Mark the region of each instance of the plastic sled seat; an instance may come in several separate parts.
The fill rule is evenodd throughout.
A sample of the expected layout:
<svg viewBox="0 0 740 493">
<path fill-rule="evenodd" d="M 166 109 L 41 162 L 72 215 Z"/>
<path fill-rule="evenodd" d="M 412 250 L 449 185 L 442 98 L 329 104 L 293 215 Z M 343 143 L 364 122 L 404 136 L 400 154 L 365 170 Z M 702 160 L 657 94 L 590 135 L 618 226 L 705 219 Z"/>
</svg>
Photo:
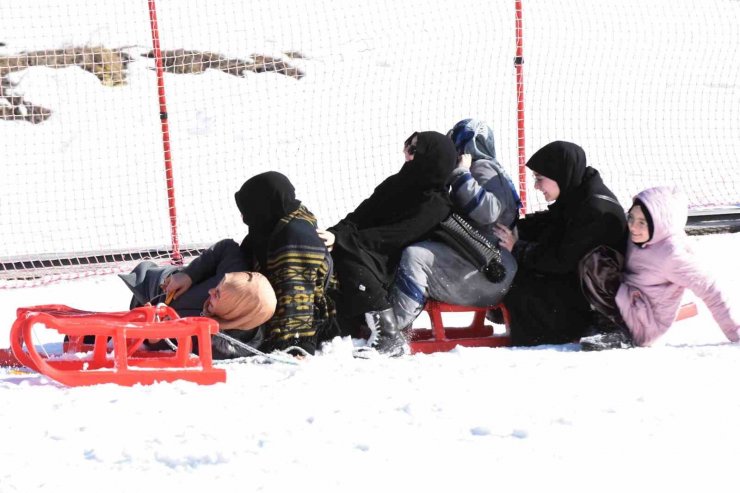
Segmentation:
<svg viewBox="0 0 740 493">
<path fill-rule="evenodd" d="M 68 386 L 76 386 L 109 383 L 124 385 L 147 384 L 185 380 L 201 384 L 210 384 L 226 381 L 225 370 L 213 368 L 210 337 L 219 331 L 217 321 L 202 317 L 180 318 L 174 309 L 165 305 L 140 307 L 126 312 L 92 312 L 79 310 L 62 305 L 43 305 L 19 309 L 10 334 L 11 351 L 19 363 Z M 68 337 L 64 354 L 51 357 L 39 353 L 32 341 L 32 329 L 37 323 Z M 178 342 L 176 351 L 148 351 L 142 346 L 145 339 L 163 339 L 174 339 Z M 199 355 L 192 354 L 192 337 L 198 338 Z M 85 336 L 94 336 L 94 344 L 84 344 Z"/>
<path fill-rule="evenodd" d="M 431 329 L 413 328 L 408 331 L 408 336 L 411 353 L 428 353 L 449 351 L 457 346 L 476 347 L 501 347 L 510 345 L 509 328 L 509 313 L 503 304 L 489 307 L 478 307 L 454 305 L 428 299 L 424 309 L 429 314 Z M 472 322 L 467 327 L 444 326 L 442 314 L 449 312 L 473 312 Z M 505 333 L 496 333 L 492 324 L 487 323 L 486 316 L 488 310 L 500 310 L 505 327 Z"/>
<path fill-rule="evenodd" d="M 674 321 L 679 321 L 696 316 L 698 314 L 698 310 L 697 305 L 693 302 L 688 302 L 681 305 Z"/>
</svg>

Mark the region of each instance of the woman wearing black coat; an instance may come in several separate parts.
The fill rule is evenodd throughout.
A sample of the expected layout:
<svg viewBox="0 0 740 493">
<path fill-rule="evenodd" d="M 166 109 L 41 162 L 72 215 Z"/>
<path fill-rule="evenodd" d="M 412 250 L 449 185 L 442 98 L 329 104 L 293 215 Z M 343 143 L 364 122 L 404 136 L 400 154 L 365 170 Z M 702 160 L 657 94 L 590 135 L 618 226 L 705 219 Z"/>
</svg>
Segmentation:
<svg viewBox="0 0 740 493">
<path fill-rule="evenodd" d="M 518 222 L 518 239 L 505 227 L 497 228 L 503 246 L 511 250 L 517 261 L 519 268 L 511 288 L 503 301 L 510 314 L 511 339 L 514 345 L 559 344 L 578 340 L 592 323 L 594 314 L 581 290 L 578 275 L 578 264 L 582 257 L 599 245 L 607 245 L 623 253 L 625 249 L 626 223 L 624 210 L 613 194 L 604 184 L 597 170 L 587 166 L 585 152 L 577 144 L 557 141 L 547 145 L 535 153 L 526 164 L 534 173 L 535 186 L 550 204 L 548 210 L 528 215 Z"/>
<path fill-rule="evenodd" d="M 328 229 L 327 243 L 333 246 L 332 254 L 339 285 L 337 300 L 337 311 L 344 334 L 357 335 L 359 328 L 364 321 L 372 332 L 370 342 L 379 352 L 391 355 L 403 354 L 406 345 L 388 299 L 388 291 L 393 282 L 402 251 L 406 246 L 426 238 L 436 226 L 450 214 L 451 208 L 446 182 L 456 164 L 457 152 L 450 138 L 438 132 L 418 132 L 405 141 L 405 152 L 411 157 L 396 174 L 383 181 L 368 198 L 336 225 Z"/>
</svg>

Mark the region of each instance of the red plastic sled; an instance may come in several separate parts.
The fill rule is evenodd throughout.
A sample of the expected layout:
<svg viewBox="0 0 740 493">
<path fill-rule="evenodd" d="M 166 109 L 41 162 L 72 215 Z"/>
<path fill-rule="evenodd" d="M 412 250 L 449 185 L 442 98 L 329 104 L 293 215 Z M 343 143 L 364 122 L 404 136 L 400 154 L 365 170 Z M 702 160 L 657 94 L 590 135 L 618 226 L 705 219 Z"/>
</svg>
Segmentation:
<svg viewBox="0 0 740 493">
<path fill-rule="evenodd" d="M 79 310 L 63 305 L 42 305 L 17 309 L 17 316 L 10 333 L 12 353 L 20 364 L 69 386 L 77 386 L 110 383 L 122 385 L 148 384 L 186 380 L 201 384 L 210 384 L 226 381 L 226 370 L 213 368 L 210 335 L 218 332 L 218 324 L 213 320 L 201 317 L 180 318 L 174 309 L 165 305 L 140 307 L 126 312 L 92 312 Z M 41 324 L 69 337 L 64 354 L 52 357 L 40 354 L 32 342 L 32 327 Z M 168 338 L 177 340 L 177 351 L 146 351 L 141 346 L 146 338 Z M 199 356 L 192 354 L 192 336 L 198 339 Z M 93 345 L 83 343 L 83 337 L 93 335 L 95 340 Z"/>
<path fill-rule="evenodd" d="M 509 314 L 503 304 L 492 307 L 478 307 L 453 305 L 433 300 L 428 300 L 424 308 L 430 317 L 431 329 L 412 329 L 409 334 L 411 353 L 428 353 L 449 351 L 457 346 L 476 347 L 498 347 L 510 345 L 509 328 Z M 470 325 L 466 327 L 445 327 L 442 318 L 443 312 L 473 312 L 473 319 Z M 490 309 L 501 309 L 506 330 L 503 334 L 495 333 L 493 325 L 486 323 L 486 312 Z"/>
</svg>

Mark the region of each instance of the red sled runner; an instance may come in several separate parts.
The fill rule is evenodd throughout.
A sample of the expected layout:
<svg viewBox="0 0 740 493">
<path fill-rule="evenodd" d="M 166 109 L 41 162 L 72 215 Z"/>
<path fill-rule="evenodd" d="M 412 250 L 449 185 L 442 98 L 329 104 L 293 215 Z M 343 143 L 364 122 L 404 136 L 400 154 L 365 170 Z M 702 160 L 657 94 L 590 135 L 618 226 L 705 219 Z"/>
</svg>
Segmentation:
<svg viewBox="0 0 740 493">
<path fill-rule="evenodd" d="M 505 347 L 511 345 L 509 325 L 509 312 L 503 304 L 489 307 L 477 307 L 453 305 L 433 300 L 428 300 L 424 309 L 429 314 L 431 329 L 415 328 L 409 331 L 409 343 L 412 354 L 450 351 L 457 346 L 476 347 Z M 474 315 L 470 325 L 465 327 L 445 326 L 443 319 L 443 313 L 470 312 Z M 679 321 L 697 315 L 698 311 L 695 302 L 689 302 L 681 305 L 675 320 Z M 497 333 L 493 325 L 486 322 L 486 312 L 499 310 L 504 328 L 503 332 Z"/>
<path fill-rule="evenodd" d="M 428 300 L 424 309 L 429 314 L 431 329 L 415 328 L 409 331 L 409 343 L 412 354 L 421 353 L 446 352 L 452 350 L 457 346 L 476 347 L 495 347 L 510 346 L 509 327 L 509 316 L 508 311 L 503 304 L 490 307 L 478 307 L 454 305 L 433 300 Z M 443 313 L 458 313 L 460 312 L 470 312 L 474 315 L 469 326 L 462 327 L 444 326 Z M 505 331 L 504 333 L 496 333 L 493 325 L 486 323 L 486 313 L 490 310 L 500 310 Z"/>
<path fill-rule="evenodd" d="M 17 316 L 10 333 L 11 350 L 18 363 L 68 386 L 77 386 L 112 383 L 126 386 L 185 380 L 201 384 L 212 384 L 226 381 L 226 370 L 213 368 L 210 337 L 219 331 L 217 321 L 202 317 L 180 318 L 174 309 L 165 305 L 140 307 L 126 312 L 94 312 L 78 310 L 64 305 L 42 305 L 17 309 Z M 34 346 L 32 339 L 32 329 L 38 323 L 68 337 L 64 354 L 53 356 L 41 355 Z M 167 338 L 177 340 L 177 349 L 173 351 L 148 351 L 142 347 L 144 339 L 158 339 Z M 192 337 L 197 337 L 199 355 L 192 354 Z M 84 336 L 94 336 L 94 344 L 84 344 Z"/>
</svg>

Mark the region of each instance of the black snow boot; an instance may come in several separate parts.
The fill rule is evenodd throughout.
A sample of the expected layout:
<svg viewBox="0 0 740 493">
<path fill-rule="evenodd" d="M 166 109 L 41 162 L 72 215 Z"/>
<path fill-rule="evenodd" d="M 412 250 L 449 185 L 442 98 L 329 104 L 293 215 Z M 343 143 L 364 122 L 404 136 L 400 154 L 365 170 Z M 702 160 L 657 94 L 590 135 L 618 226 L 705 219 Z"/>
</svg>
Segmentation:
<svg viewBox="0 0 740 493">
<path fill-rule="evenodd" d="M 597 351 L 611 349 L 624 349 L 633 347 L 633 343 L 631 334 L 625 325 L 621 320 L 615 321 L 597 312 L 595 319 L 595 324 L 591 327 L 586 336 L 582 337 L 579 342 L 582 351 Z"/>
<path fill-rule="evenodd" d="M 376 349 L 378 353 L 387 355 L 391 357 L 396 357 L 409 353 L 408 344 L 397 322 L 392 307 L 384 310 L 365 313 L 366 322 L 371 331 L 370 337 L 368 340 L 368 345 Z"/>
<path fill-rule="evenodd" d="M 503 310 L 500 308 L 495 308 L 493 309 L 487 310 L 486 315 L 486 319 L 490 321 L 495 324 L 502 325 L 506 323 L 503 313 Z"/>
</svg>

